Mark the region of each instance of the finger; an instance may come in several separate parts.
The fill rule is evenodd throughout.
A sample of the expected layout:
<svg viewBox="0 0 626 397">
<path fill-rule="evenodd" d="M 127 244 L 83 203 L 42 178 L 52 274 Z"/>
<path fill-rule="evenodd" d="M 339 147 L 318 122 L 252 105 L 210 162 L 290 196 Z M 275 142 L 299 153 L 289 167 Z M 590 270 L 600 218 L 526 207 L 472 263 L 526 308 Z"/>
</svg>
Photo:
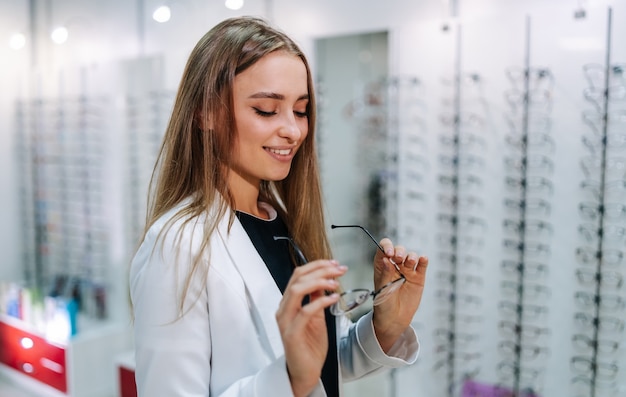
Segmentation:
<svg viewBox="0 0 626 397">
<path fill-rule="evenodd" d="M 343 275 L 347 271 L 347 267 L 341 265 L 335 260 L 318 260 L 297 268 L 294 271 L 288 283 L 296 283 L 304 280 L 324 278 L 327 279 L 334 279 Z"/>
<path fill-rule="evenodd" d="M 423 275 L 425 275 L 429 262 L 429 258 L 425 256 L 421 256 L 418 261 L 416 265 L 414 270 L 419 273 Z"/>
<path fill-rule="evenodd" d="M 320 296 L 315 299 L 311 300 L 305 305 L 301 309 L 298 313 L 298 317 L 309 319 L 313 316 L 317 314 L 338 301 L 340 297 L 340 293 L 334 293 L 326 295 Z"/>
<path fill-rule="evenodd" d="M 339 262 L 333 259 L 329 260 L 318 260 L 312 261 L 300 266 L 296 267 L 292 276 L 292 278 L 295 276 L 299 276 L 308 274 L 330 266 L 335 266 L 335 267 L 339 266 Z"/>
<path fill-rule="evenodd" d="M 406 256 L 406 257 L 403 263 L 403 266 L 405 269 L 415 271 L 418 265 L 420 258 L 418 254 L 414 252 L 409 252 Z"/>
<path fill-rule="evenodd" d="M 406 259 L 407 255 L 405 247 L 401 245 L 398 245 L 394 247 L 394 254 L 392 259 L 397 263 L 400 264 L 404 263 Z"/>
<path fill-rule="evenodd" d="M 304 280 L 322 278 L 336 278 L 342 276 L 347 271 L 347 267 L 339 265 L 339 263 L 335 260 L 318 260 L 296 268 L 289 281 L 289 283 L 293 284 Z"/>
<path fill-rule="evenodd" d="M 338 265 L 337 261 L 316 261 L 319 262 L 325 262 L 316 264 L 312 262 L 310 270 L 297 268 L 289 282 L 281 300 L 281 305 L 282 309 L 293 314 L 300 310 L 302 301 L 306 295 L 311 295 L 318 296 L 326 294 L 326 291 L 334 291 L 339 287 L 339 283 L 335 279 L 343 275 L 347 271 L 347 267 Z M 310 266 L 308 264 L 302 267 Z"/>
<path fill-rule="evenodd" d="M 403 265 L 403 273 L 408 283 L 410 283 L 424 286 L 426 275 L 426 268 L 427 270 L 429 259 L 425 256 L 420 256 L 415 262 L 412 268 L 409 268 Z M 407 258 L 407 262 L 409 261 Z M 413 260 L 410 261 L 413 262 Z"/>
<path fill-rule="evenodd" d="M 389 257 L 391 259 L 396 263 L 401 263 L 405 261 L 406 255 L 406 249 L 403 245 L 398 245 L 394 246 L 392 242 L 389 238 L 383 238 L 380 242 L 380 246 L 383 248 L 385 256 Z"/>
<path fill-rule="evenodd" d="M 289 283 L 283 295 L 284 299 L 289 300 L 295 300 L 295 302 L 300 302 L 305 296 L 314 294 L 318 292 L 323 293 L 326 291 L 335 291 L 339 286 L 339 282 L 333 277 L 337 277 L 343 273 L 333 272 L 324 272 L 320 277 L 300 277 L 297 281 Z"/>
<path fill-rule="evenodd" d="M 384 254 L 388 257 L 393 257 L 393 256 L 395 252 L 394 246 L 392 242 L 389 238 L 383 238 L 379 243 L 382 248 L 383 248 Z"/>
<path fill-rule="evenodd" d="M 280 309 L 277 312 L 276 316 L 280 326 L 289 326 L 291 332 L 299 332 L 306 327 L 311 318 L 319 314 L 319 312 L 324 310 L 337 302 L 340 296 L 337 292 L 332 294 L 321 296 L 316 299 L 312 300 L 307 304 L 303 306 L 292 316 L 281 316 Z"/>
</svg>

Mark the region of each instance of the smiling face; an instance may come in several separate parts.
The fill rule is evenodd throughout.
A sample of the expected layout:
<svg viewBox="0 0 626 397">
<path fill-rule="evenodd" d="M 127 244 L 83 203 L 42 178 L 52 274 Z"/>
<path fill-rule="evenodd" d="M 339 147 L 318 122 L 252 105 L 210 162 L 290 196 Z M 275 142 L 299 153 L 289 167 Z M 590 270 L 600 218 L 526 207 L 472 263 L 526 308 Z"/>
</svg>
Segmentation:
<svg viewBox="0 0 626 397">
<path fill-rule="evenodd" d="M 236 197 L 240 191 L 258 190 L 262 180 L 271 181 L 280 181 L 288 175 L 292 160 L 308 133 L 308 122 L 307 107 L 309 101 L 307 71 L 303 61 L 298 57 L 282 51 L 276 51 L 265 56 L 235 77 L 233 84 L 233 95 L 236 137 L 232 164 L 228 179 L 229 187 Z"/>
</svg>

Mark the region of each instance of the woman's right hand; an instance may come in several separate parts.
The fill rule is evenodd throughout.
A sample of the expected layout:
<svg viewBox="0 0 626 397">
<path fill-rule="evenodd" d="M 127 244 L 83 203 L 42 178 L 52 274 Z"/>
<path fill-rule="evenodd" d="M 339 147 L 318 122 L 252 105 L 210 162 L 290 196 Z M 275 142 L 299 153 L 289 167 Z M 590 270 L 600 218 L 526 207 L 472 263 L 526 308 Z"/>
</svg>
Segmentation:
<svg viewBox="0 0 626 397">
<path fill-rule="evenodd" d="M 328 342 L 324 309 L 337 302 L 340 296 L 336 293 L 328 294 L 327 291 L 334 291 L 339 287 L 339 283 L 334 279 L 346 274 L 347 267 L 341 266 L 334 260 L 317 260 L 296 268 L 288 284 L 276 314 L 277 323 L 280 330 L 285 352 L 287 367 L 293 391 L 296 397 L 309 395 L 318 383 L 328 350 Z M 310 303 L 303 305 L 303 301 L 308 294 Z"/>
</svg>

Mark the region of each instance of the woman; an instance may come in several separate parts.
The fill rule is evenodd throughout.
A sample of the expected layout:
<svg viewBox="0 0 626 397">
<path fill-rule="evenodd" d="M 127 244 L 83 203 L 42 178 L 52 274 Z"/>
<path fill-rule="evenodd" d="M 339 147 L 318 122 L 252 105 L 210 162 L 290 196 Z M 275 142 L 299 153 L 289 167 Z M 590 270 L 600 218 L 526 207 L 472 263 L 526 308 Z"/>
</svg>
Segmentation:
<svg viewBox="0 0 626 397">
<path fill-rule="evenodd" d="M 333 317 L 327 309 L 339 300 L 337 279 L 347 270 L 332 259 L 326 234 L 314 142 L 315 106 L 312 77 L 306 58 L 291 39 L 256 18 L 233 18 L 218 24 L 199 41 L 188 59 L 154 174 L 145 237 L 131 264 L 130 285 L 135 320 L 136 378 L 139 396 L 338 396 L 340 379 L 354 379 L 384 368 L 407 365 L 416 359 L 419 344 L 410 323 L 421 301 L 427 261 L 384 238 L 380 243 L 381 250 L 374 259 L 376 288 L 396 279 L 400 270 L 406 280 L 392 296 L 353 325 L 345 316 Z M 273 237 L 287 237 L 311 262 L 298 264 L 290 244 Z"/>
</svg>

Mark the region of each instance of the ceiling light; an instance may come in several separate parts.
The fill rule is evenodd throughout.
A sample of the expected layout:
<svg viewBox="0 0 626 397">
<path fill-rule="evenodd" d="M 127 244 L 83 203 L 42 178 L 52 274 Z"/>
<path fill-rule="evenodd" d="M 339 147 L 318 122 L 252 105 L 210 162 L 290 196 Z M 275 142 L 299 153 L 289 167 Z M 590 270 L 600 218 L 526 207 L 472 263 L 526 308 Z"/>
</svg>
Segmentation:
<svg viewBox="0 0 626 397">
<path fill-rule="evenodd" d="M 169 21 L 171 17 L 171 11 L 169 7 L 164 5 L 157 8 L 153 13 L 153 19 L 159 23 L 163 23 Z"/>
<path fill-rule="evenodd" d="M 20 33 L 16 33 L 11 36 L 9 40 L 9 47 L 15 50 L 18 50 L 24 47 L 26 43 L 26 38 L 24 34 Z"/>
<path fill-rule="evenodd" d="M 244 0 L 225 0 L 225 6 L 229 9 L 234 10 L 238 10 L 242 8 L 244 4 Z"/>
<path fill-rule="evenodd" d="M 62 44 L 66 42 L 68 38 L 68 29 L 62 26 L 54 29 L 51 34 L 51 39 L 57 44 Z"/>
</svg>

